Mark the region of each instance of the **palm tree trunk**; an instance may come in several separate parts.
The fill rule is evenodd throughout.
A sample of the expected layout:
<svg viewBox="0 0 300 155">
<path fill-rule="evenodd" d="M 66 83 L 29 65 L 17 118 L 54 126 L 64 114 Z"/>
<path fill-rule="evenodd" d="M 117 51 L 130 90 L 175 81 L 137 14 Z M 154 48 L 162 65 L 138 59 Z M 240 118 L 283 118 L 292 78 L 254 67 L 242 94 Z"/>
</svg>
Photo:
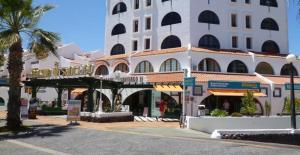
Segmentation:
<svg viewBox="0 0 300 155">
<path fill-rule="evenodd" d="M 21 120 L 20 119 L 20 106 L 21 88 L 20 84 L 21 80 L 21 75 L 23 68 L 23 64 L 22 60 L 23 52 L 21 41 L 19 41 L 11 46 L 9 50 L 8 70 L 9 72 L 9 94 L 7 120 L 7 125 L 8 129 L 13 130 L 18 130 L 22 124 Z"/>
</svg>

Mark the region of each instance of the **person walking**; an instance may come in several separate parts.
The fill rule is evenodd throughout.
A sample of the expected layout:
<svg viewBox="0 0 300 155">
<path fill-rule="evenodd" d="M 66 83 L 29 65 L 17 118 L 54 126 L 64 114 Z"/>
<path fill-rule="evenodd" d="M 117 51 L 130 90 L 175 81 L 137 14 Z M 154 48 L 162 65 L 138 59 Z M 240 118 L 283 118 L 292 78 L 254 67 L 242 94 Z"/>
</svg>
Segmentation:
<svg viewBox="0 0 300 155">
<path fill-rule="evenodd" d="M 166 108 L 166 104 L 164 100 L 161 100 L 160 105 L 159 103 L 160 116 L 162 119 L 163 122 L 164 114 L 166 109 L 164 108 Z"/>
</svg>

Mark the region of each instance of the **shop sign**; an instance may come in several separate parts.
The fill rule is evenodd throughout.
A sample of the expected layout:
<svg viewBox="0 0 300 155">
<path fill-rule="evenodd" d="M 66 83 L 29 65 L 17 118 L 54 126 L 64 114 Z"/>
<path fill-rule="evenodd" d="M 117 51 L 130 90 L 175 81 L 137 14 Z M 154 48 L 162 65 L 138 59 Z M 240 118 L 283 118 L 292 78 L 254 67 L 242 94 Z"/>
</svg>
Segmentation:
<svg viewBox="0 0 300 155">
<path fill-rule="evenodd" d="M 232 82 L 222 81 L 209 81 L 208 84 L 208 88 L 211 89 L 247 89 L 247 90 L 251 89 L 253 90 L 260 89 L 260 83 L 256 82 L 240 82 L 236 81 Z"/>
<path fill-rule="evenodd" d="M 91 65 L 75 66 L 63 68 L 59 68 L 58 63 L 56 63 L 52 69 L 37 69 L 37 68 L 32 70 L 32 78 L 42 78 L 59 77 L 75 76 L 82 75 L 92 75 L 94 71 L 94 67 L 95 66 Z"/>
<path fill-rule="evenodd" d="M 285 85 L 285 89 L 287 90 L 291 90 L 291 85 L 292 84 L 288 83 L 286 84 Z M 294 90 L 300 90 L 300 84 L 294 84 Z"/>
<path fill-rule="evenodd" d="M 147 79 L 146 76 L 138 75 L 129 75 L 129 74 L 118 71 L 114 72 L 114 73 L 104 77 L 103 79 L 105 80 L 112 81 L 121 82 L 125 84 L 145 84 L 147 83 Z"/>
<path fill-rule="evenodd" d="M 67 116 L 67 121 L 80 121 L 80 117 L 81 105 L 81 100 L 70 100 L 68 101 Z"/>
<path fill-rule="evenodd" d="M 185 77 L 184 80 L 184 86 L 189 86 L 194 87 L 196 82 L 195 81 L 195 77 Z"/>
<path fill-rule="evenodd" d="M 28 119 L 28 100 L 23 98 L 21 100 L 20 112 L 20 116 L 22 120 Z"/>
</svg>

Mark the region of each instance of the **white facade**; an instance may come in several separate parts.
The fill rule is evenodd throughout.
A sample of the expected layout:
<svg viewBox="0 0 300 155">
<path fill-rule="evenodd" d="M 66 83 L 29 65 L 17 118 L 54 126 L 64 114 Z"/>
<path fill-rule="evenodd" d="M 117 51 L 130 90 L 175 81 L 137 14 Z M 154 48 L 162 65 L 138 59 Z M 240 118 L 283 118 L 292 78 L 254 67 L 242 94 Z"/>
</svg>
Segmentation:
<svg viewBox="0 0 300 155">
<path fill-rule="evenodd" d="M 280 53 L 284 54 L 288 53 L 288 34 L 287 1 L 283 0 L 277 0 L 278 7 L 271 7 L 260 5 L 260 0 L 253 0 L 247 5 L 244 0 L 237 0 L 235 3 L 230 0 L 171 0 L 163 2 L 160 0 L 152 0 L 151 5 L 146 7 L 146 0 L 139 0 L 139 8 L 135 10 L 134 6 L 137 0 L 107 0 L 105 35 L 105 49 L 106 55 L 110 55 L 112 49 L 116 44 L 120 44 L 124 46 L 126 52 L 134 51 L 133 46 L 133 41 L 138 41 L 137 51 L 160 50 L 163 42 L 165 38 L 171 35 L 177 36 L 181 42 L 181 47 L 187 47 L 190 43 L 192 47 L 199 47 L 200 38 L 206 35 L 211 35 L 216 37 L 220 45 L 219 49 L 233 49 L 247 51 L 261 52 L 263 44 L 267 41 L 271 40 L 275 42 L 278 46 Z M 208 10 L 214 12 L 217 16 L 219 20 L 219 24 L 209 24 L 198 21 L 200 14 Z M 169 12 L 175 12 L 179 14 L 181 18 L 181 22 L 176 24 L 162 26 L 163 19 Z M 261 28 L 262 21 L 267 18 L 271 18 L 277 23 L 279 30 L 266 30 Z M 123 24 L 127 32 L 117 35 L 112 35 L 112 31 L 117 24 Z M 120 11 L 122 13 L 113 14 L 114 9 L 116 9 L 121 2 L 126 5 L 126 10 Z M 151 29 L 146 31 L 146 17 L 151 17 Z M 150 37 L 150 49 L 145 49 L 145 39 Z M 237 47 L 232 47 L 232 37 L 237 36 Z M 232 14 L 236 14 L 236 27 L 232 27 Z M 138 20 L 138 31 L 134 33 L 134 21 Z M 249 16 L 249 28 L 246 27 L 246 16 Z M 251 38 L 249 47 L 247 49 L 247 38 Z"/>
</svg>

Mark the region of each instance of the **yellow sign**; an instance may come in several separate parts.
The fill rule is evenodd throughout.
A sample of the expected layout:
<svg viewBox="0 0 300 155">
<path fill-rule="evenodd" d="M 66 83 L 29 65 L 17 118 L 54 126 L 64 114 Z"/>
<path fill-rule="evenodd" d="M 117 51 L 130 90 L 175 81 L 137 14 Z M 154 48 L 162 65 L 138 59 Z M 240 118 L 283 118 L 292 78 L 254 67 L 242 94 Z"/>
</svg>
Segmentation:
<svg viewBox="0 0 300 155">
<path fill-rule="evenodd" d="M 72 67 L 60 68 L 58 67 L 58 63 L 56 63 L 54 68 L 52 69 L 37 69 L 37 68 L 32 70 L 32 78 L 45 78 L 49 77 L 70 76 L 83 75 L 87 75 L 91 76 L 93 74 L 94 70 L 94 66 L 92 65 L 76 66 Z"/>
</svg>

